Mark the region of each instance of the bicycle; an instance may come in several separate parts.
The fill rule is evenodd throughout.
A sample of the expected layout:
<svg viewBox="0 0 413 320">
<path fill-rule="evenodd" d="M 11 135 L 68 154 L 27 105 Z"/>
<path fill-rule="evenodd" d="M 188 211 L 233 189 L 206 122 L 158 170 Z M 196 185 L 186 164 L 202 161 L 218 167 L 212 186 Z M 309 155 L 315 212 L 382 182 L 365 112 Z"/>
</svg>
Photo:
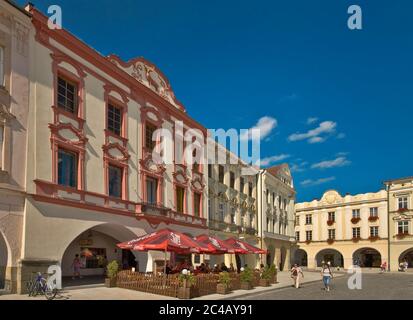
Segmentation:
<svg viewBox="0 0 413 320">
<path fill-rule="evenodd" d="M 56 296 L 59 290 L 48 283 L 47 278 L 45 278 L 42 273 L 38 272 L 36 273 L 32 273 L 32 278 L 26 285 L 29 297 L 35 297 L 40 294 L 44 295 L 47 300 L 53 300 Z M 33 277 L 34 274 L 36 274 L 35 279 Z M 44 274 L 44 275 L 48 275 L 49 274 Z"/>
</svg>

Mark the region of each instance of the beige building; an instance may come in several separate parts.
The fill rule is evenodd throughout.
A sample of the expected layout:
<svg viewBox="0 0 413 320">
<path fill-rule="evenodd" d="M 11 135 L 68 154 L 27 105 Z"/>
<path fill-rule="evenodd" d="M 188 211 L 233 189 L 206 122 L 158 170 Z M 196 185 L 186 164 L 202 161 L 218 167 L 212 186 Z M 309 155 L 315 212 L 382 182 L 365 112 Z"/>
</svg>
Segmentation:
<svg viewBox="0 0 413 320">
<path fill-rule="evenodd" d="M 413 177 L 390 180 L 385 182 L 386 189 L 388 193 L 389 229 L 389 241 L 390 245 L 388 248 L 390 258 L 391 256 L 390 265 L 392 270 L 397 270 L 400 263 L 407 261 L 409 269 L 413 268 L 413 231 L 412 227 L 413 215 Z"/>
<path fill-rule="evenodd" d="M 30 14 L 12 4 L 7 1 L 0 1 L 0 8 L 0 291 L 5 290 L 9 291 L 16 286 L 18 265 L 21 254 L 22 236 L 24 225 L 24 212 L 26 179 L 25 175 L 27 134 L 29 99 L 29 73 L 30 39 L 33 33 L 30 18 Z"/>
<path fill-rule="evenodd" d="M 387 207 L 387 193 L 383 190 L 376 193 L 371 193 L 343 196 L 333 190 L 324 193 L 321 199 L 310 202 L 296 203 L 296 218 L 295 227 L 296 237 L 299 248 L 294 255 L 295 262 L 312 269 L 321 266 L 322 261 L 331 262 L 333 266 L 348 268 L 355 262 L 364 267 L 379 267 L 382 261 L 388 261 L 388 230 Z"/>
<path fill-rule="evenodd" d="M 291 264 L 291 254 L 294 250 L 295 245 L 294 230 L 294 216 L 295 194 L 292 175 L 287 164 L 280 165 L 261 170 L 258 175 L 258 182 L 257 186 L 258 192 L 257 196 L 259 235 L 261 242 L 262 248 L 268 251 L 267 257 L 262 262 L 268 265 L 275 264 L 281 271 L 290 268 Z"/>
<path fill-rule="evenodd" d="M 218 155 L 221 151 L 225 159 L 221 164 L 211 159 L 214 164 L 208 164 L 208 201 L 209 223 L 210 234 L 222 239 L 232 238 L 231 237 L 245 241 L 255 246 L 259 246 L 258 231 L 257 192 L 257 178 L 256 174 L 257 170 L 248 165 L 232 153 L 219 144 L 210 140 L 211 147 L 217 149 L 213 154 Z M 247 264 L 252 267 L 258 266 L 260 260 L 258 255 L 226 255 L 224 256 L 210 256 L 210 264 L 225 262 L 228 267 L 230 263 L 239 268 Z"/>
</svg>

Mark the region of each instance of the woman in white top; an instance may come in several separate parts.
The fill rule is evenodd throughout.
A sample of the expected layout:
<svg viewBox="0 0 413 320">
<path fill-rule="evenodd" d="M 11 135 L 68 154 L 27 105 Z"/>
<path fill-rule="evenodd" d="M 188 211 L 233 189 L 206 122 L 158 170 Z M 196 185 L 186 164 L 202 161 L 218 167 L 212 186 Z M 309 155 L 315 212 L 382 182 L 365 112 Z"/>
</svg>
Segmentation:
<svg viewBox="0 0 413 320">
<path fill-rule="evenodd" d="M 304 279 L 304 275 L 302 269 L 296 264 L 295 263 L 293 267 L 290 271 L 291 273 L 291 277 L 293 280 L 293 286 L 298 289 L 300 286 L 300 277 L 301 275 Z"/>
<path fill-rule="evenodd" d="M 326 291 L 330 291 L 330 284 L 331 280 L 333 277 L 333 275 L 330 267 L 329 264 L 323 264 L 321 273 L 322 275 L 323 281 L 325 288 Z"/>
</svg>

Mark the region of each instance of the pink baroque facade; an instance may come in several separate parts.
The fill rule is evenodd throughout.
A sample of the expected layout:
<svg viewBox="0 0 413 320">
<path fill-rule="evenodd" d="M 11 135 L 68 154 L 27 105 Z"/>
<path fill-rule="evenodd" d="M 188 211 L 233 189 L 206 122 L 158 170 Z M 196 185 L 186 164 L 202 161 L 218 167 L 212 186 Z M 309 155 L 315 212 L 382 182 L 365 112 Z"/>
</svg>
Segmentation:
<svg viewBox="0 0 413 320">
<path fill-rule="evenodd" d="M 23 232 L 24 236 L 20 247 L 16 289 L 20 292 L 25 290 L 20 284 L 27 280 L 32 271 L 44 270 L 52 264 L 62 265 L 63 277 L 71 276 L 71 264 L 76 254 L 85 259 L 83 275 L 102 274 L 104 266 L 98 260 L 103 257 L 108 260 L 117 260 L 122 264 L 132 265 L 142 271 L 151 271 L 157 269 L 164 255 L 154 252 L 133 254 L 117 249 L 115 244 L 158 229 L 169 227 L 194 236 L 207 232 L 206 195 L 207 191 L 206 166 L 201 164 L 190 165 L 185 162 L 159 163 L 153 159 L 152 150 L 162 141 L 155 139 L 157 129 L 165 129 L 174 137 L 177 120 L 183 124 L 183 133 L 195 128 L 201 135 L 200 140 L 205 141 L 207 134 L 206 129 L 190 117 L 183 106 L 176 98 L 167 78 L 156 66 L 142 58 L 125 62 L 115 55 L 104 57 L 65 30 L 52 30 L 47 27 L 47 17 L 30 5 L 25 9 L 32 17 L 33 33 L 30 72 L 30 100 L 26 98 L 28 123 L 27 160 L 22 186 L 26 188 Z"/>
<path fill-rule="evenodd" d="M 30 84 L 29 79 L 29 65 L 31 30 L 30 14 L 4 0 L 0 4 L 0 295 L 3 290 L 10 291 L 15 290 L 18 276 L 18 266 L 21 255 L 22 241 L 22 234 L 24 222 L 24 209 L 26 182 L 25 172 L 26 164 L 26 150 Z"/>
</svg>

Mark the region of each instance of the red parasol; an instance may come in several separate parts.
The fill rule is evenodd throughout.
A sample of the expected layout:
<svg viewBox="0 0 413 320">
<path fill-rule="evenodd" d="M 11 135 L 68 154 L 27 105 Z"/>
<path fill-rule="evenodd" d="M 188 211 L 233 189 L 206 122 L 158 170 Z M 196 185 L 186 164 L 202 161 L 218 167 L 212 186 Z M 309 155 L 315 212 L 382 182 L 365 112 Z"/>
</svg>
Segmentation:
<svg viewBox="0 0 413 320">
<path fill-rule="evenodd" d="M 175 252 L 181 254 L 198 253 L 210 253 L 211 251 L 208 247 L 197 242 L 190 237 L 182 233 L 168 229 L 163 229 L 140 237 L 130 241 L 118 244 L 117 246 L 122 249 L 127 249 L 135 251 L 147 251 L 152 250 L 170 252 Z"/>
<path fill-rule="evenodd" d="M 210 250 L 209 254 L 216 255 L 230 253 L 234 253 L 235 248 L 227 244 L 222 240 L 218 238 L 208 235 L 202 235 L 198 236 L 194 239 L 199 243 L 204 245 L 208 247 Z"/>
<path fill-rule="evenodd" d="M 267 251 L 256 247 L 246 242 L 234 238 L 230 238 L 226 240 L 225 239 L 225 243 L 236 248 L 235 253 L 242 254 L 265 254 L 268 252 Z M 236 251 L 238 250 L 239 252 Z"/>
</svg>

